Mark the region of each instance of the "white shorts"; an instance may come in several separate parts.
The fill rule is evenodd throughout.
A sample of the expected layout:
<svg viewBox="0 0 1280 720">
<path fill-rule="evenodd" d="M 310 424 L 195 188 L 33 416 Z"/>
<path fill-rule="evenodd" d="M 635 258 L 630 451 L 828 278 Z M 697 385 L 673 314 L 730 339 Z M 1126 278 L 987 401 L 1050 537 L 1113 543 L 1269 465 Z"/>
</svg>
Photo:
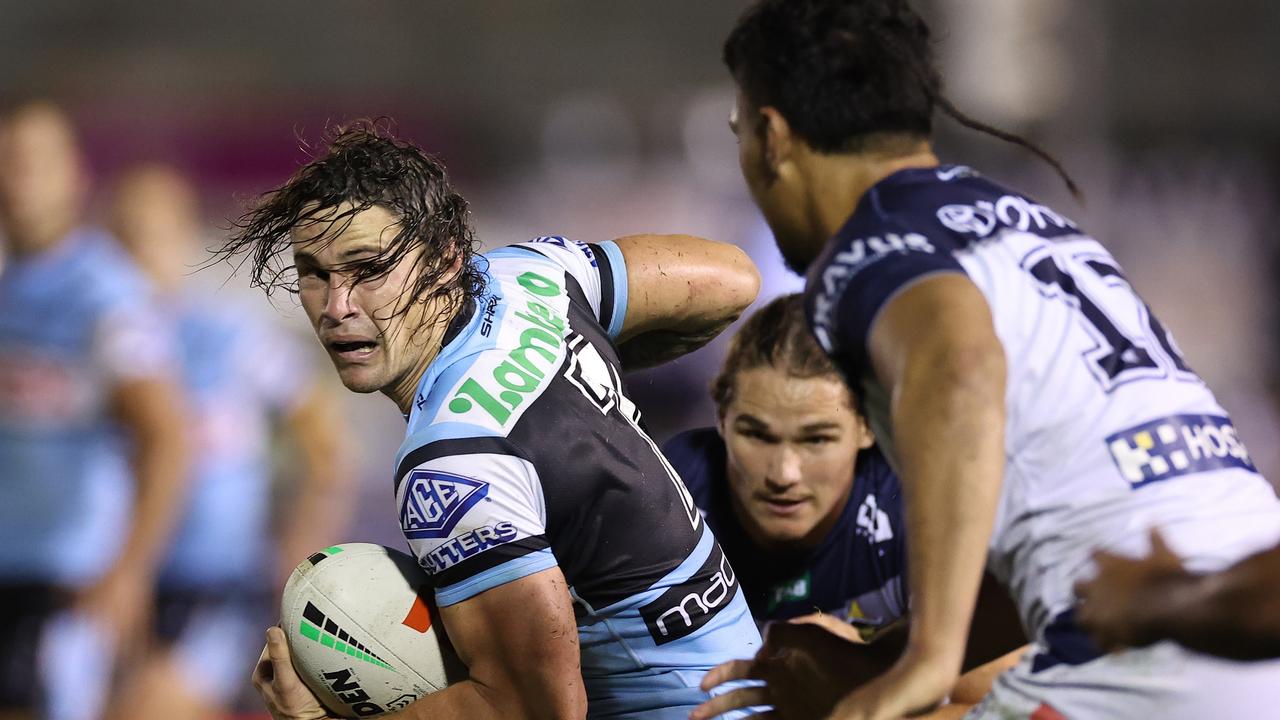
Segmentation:
<svg viewBox="0 0 1280 720">
<path fill-rule="evenodd" d="M 1171 720 L 1223 720 L 1280 717 L 1280 661 L 1234 662 L 1193 653 L 1168 641 L 1151 647 L 1114 653 L 1077 665 L 1059 665 L 1031 673 L 1033 652 L 1029 652 L 1019 665 L 1000 676 L 985 699 L 965 716 L 966 720 L 1092 720 L 1096 718 L 1123 718 Z"/>
</svg>

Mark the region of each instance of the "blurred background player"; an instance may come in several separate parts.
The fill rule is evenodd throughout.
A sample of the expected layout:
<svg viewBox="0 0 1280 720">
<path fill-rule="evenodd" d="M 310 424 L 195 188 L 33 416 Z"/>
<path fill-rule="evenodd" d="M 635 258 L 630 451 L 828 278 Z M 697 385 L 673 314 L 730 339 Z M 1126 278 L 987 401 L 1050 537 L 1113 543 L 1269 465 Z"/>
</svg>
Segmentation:
<svg viewBox="0 0 1280 720">
<path fill-rule="evenodd" d="M 900 483 L 878 448 L 848 386 L 807 329 L 801 295 L 778 296 L 747 319 L 734 335 L 720 372 L 711 385 L 718 414 L 716 427 L 683 432 L 664 444 L 664 452 L 684 480 L 732 562 L 757 623 L 794 619 L 819 625 L 860 643 L 875 636 L 861 669 L 869 678 L 891 664 L 901 647 L 901 633 L 887 627 L 907 616 L 906 543 Z M 993 584 L 985 588 L 965 664 L 971 669 L 1007 653 L 1007 657 L 964 676 L 952 693 L 945 717 L 956 717 L 984 695 L 995 675 L 1017 661 L 1023 643 L 1015 611 L 1003 591 Z"/>
<path fill-rule="evenodd" d="M 25 104 L 0 120 L 0 221 L 8 257 L 0 279 L 0 537 L 0 636 L 7 640 L 0 675 L 0 718 L 98 718 L 116 648 L 136 637 L 147 620 L 151 588 L 181 502 L 186 459 L 185 424 L 176 377 L 173 343 L 145 280 L 106 233 L 80 224 L 89 182 L 70 120 L 49 104 Z"/>
<path fill-rule="evenodd" d="M 739 140 L 742 173 L 791 267 L 807 272 L 806 308 L 815 336 L 858 392 L 878 441 L 900 474 L 906 507 L 912 627 L 906 650 L 893 668 L 867 684 L 808 669 L 838 666 L 841 653 L 810 658 L 798 635 L 772 634 L 757 661 L 713 671 L 707 681 L 747 674 L 768 678 L 768 690 L 737 690 L 743 703 L 772 702 L 787 716 L 806 711 L 838 718 L 892 718 L 923 712 L 941 701 L 961 667 L 968 625 L 984 564 L 1013 592 L 1033 648 L 1018 666 L 1002 675 L 972 717 L 1242 717 L 1255 715 L 1280 703 L 1280 664 L 1229 665 L 1168 643 L 1109 655 L 1092 645 L 1076 620 L 1073 584 L 1089 574 L 1095 549 L 1133 555 L 1146 550 L 1148 528 L 1160 527 L 1172 547 L 1200 571 L 1220 570 L 1280 539 L 1280 502 L 1241 444 L 1234 424 L 1104 247 L 1066 217 L 963 166 L 940 165 L 932 144 L 934 107 L 971 128 L 988 129 L 960 114 L 942 95 L 928 27 L 904 0 L 763 0 L 745 13 L 725 44 L 725 60 L 740 89 L 731 124 Z M 734 703 L 711 701 L 699 715 Z"/>
<path fill-rule="evenodd" d="M 112 718 L 147 720 L 221 717 L 245 685 L 245 652 L 256 644 L 277 594 L 295 564 L 319 548 L 344 541 L 352 505 L 351 484 L 342 459 L 342 439 L 331 397 L 304 348 L 274 323 L 260 304 L 250 304 L 224 287 L 212 269 L 193 271 L 208 258 L 201 242 L 201 218 L 195 189 L 173 167 L 147 166 L 130 170 L 119 182 L 111 204 L 112 230 L 156 287 L 163 310 L 176 331 L 182 376 L 190 415 L 192 459 L 187 505 L 159 574 L 154 629 L 157 641 L 137 669 L 131 672 L 113 706 Z M 272 427 L 277 427 L 293 452 L 281 463 L 290 482 L 272 498 Z"/>
</svg>

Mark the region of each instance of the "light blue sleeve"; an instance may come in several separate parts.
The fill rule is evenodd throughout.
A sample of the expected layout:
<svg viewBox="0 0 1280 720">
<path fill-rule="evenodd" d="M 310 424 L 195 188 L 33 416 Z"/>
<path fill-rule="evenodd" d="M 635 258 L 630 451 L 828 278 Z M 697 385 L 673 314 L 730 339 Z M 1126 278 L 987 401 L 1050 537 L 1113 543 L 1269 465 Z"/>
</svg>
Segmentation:
<svg viewBox="0 0 1280 720">
<path fill-rule="evenodd" d="M 597 245 L 606 257 L 610 276 L 610 282 L 613 298 L 612 318 L 602 319 L 602 324 L 608 322 L 605 326 L 610 338 L 616 340 L 622 331 L 626 315 L 628 303 L 628 294 L 627 273 L 625 259 L 620 249 L 614 241 L 606 241 Z"/>
</svg>

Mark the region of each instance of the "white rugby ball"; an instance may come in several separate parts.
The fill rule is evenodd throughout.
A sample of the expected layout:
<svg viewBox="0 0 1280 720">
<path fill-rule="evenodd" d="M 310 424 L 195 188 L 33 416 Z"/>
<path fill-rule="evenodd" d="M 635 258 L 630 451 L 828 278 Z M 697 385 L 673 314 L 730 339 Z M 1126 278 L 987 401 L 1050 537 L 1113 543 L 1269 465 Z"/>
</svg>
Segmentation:
<svg viewBox="0 0 1280 720">
<path fill-rule="evenodd" d="M 330 547 L 311 556 L 296 567 L 283 590 L 280 614 L 296 671 L 331 713 L 347 718 L 371 717 L 403 708 L 419 697 L 445 688 L 450 683 L 466 677 L 466 670 L 453 651 L 424 598 L 431 596 L 427 577 L 410 555 L 375 544 L 352 543 Z"/>
</svg>

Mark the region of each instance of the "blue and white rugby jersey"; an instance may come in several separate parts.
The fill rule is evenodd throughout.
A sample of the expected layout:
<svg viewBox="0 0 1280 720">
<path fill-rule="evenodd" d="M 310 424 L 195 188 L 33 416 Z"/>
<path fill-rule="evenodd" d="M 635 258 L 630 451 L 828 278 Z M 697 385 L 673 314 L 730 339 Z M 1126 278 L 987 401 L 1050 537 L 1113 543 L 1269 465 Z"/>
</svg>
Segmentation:
<svg viewBox="0 0 1280 720">
<path fill-rule="evenodd" d="M 958 165 L 896 172 L 870 189 L 847 222 L 809 271 L 806 294 L 807 313 L 817 339 L 857 388 L 878 439 L 894 461 L 887 394 L 867 367 L 867 336 L 882 306 L 913 283 L 940 273 L 965 274 L 985 296 L 1007 358 L 1006 468 L 996 525 L 990 542 L 989 568 L 1013 594 L 1029 636 L 1038 642 L 1034 669 L 1077 664 L 1098 656 L 1072 622 L 1073 583 L 1090 572 L 1089 554 L 1100 547 L 1127 554 L 1145 554 L 1147 529 L 1157 525 L 1194 570 L 1215 570 L 1280 540 L 1280 505 L 1272 488 L 1256 471 L 1227 414 L 1182 357 L 1170 333 L 1131 288 L 1120 268 L 1104 247 L 1061 214 Z"/>
<path fill-rule="evenodd" d="M 444 606 L 464 601 L 487 590 L 557 565 L 564 572 L 574 602 L 591 717 L 682 718 L 707 695 L 696 687 L 706 670 L 722 661 L 753 656 L 761 642 L 733 570 L 679 478 L 642 427 L 637 409 L 626 395 L 613 342 L 621 331 L 628 301 L 624 260 L 615 243 L 587 244 L 544 238 L 487 253 L 487 291 L 455 324 L 440 353 L 423 376 L 397 463 L 396 491 L 402 529 L 416 557 L 432 579 L 437 601 Z"/>
<path fill-rule="evenodd" d="M 109 415 L 108 403 L 112 386 L 131 379 L 171 375 L 173 340 L 153 304 L 148 284 L 110 238 L 94 230 L 82 229 L 35 257 L 11 258 L 0 274 L 0 443 L 0 582 L 36 582 L 77 585 L 92 581 L 113 562 L 127 530 L 134 489 L 125 440 Z"/>
<path fill-rule="evenodd" d="M 701 428 L 679 434 L 665 443 L 662 449 L 681 476 L 731 561 L 736 561 L 738 577 L 753 615 L 759 624 L 822 612 L 863 627 L 878 629 L 907 614 L 906 562 L 907 558 L 903 522 L 901 488 L 897 477 L 875 445 L 858 453 L 852 488 L 838 521 L 818 546 L 804 553 L 782 556 L 771 555 L 758 547 L 745 532 L 731 505 L 726 444 L 715 428 Z"/>
<path fill-rule="evenodd" d="M 166 310 L 176 330 L 182 381 L 192 422 L 190 478 L 186 508 L 174 534 L 160 577 L 161 587 L 243 590 L 265 580 L 275 558 L 270 535 L 271 464 L 269 442 L 272 420 L 295 410 L 314 380 L 316 372 L 309 356 L 287 332 L 275 326 L 258 304 L 244 303 L 197 282 L 166 301 Z"/>
</svg>

